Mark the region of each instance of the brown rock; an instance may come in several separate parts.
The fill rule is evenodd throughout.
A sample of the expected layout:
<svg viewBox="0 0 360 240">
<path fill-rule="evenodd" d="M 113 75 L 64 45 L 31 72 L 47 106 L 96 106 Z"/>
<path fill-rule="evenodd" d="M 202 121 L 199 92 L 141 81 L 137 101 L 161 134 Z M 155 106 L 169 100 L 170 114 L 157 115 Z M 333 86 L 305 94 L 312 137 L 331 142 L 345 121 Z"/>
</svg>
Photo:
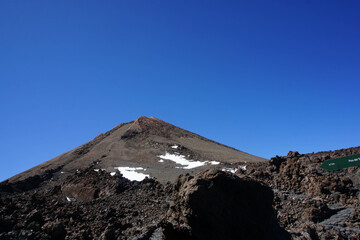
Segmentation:
<svg viewBox="0 0 360 240">
<path fill-rule="evenodd" d="M 199 174 L 194 178 L 186 176 L 181 176 L 175 183 L 176 194 L 175 199 L 175 204 L 170 208 L 164 229 L 165 239 L 269 239 L 288 239 L 287 233 L 279 228 L 273 215 L 272 203 L 273 195 L 271 189 L 260 183 L 249 179 L 242 179 L 235 176 L 221 171 L 210 170 Z"/>
</svg>

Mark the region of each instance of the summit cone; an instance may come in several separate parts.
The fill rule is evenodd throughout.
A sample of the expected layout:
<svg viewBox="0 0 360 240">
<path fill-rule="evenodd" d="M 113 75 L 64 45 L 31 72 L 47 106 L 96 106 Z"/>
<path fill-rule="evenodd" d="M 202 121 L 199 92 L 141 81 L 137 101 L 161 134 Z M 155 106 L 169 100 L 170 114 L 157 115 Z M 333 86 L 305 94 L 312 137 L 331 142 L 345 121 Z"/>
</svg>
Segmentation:
<svg viewBox="0 0 360 240">
<path fill-rule="evenodd" d="M 252 155 L 224 145 L 185 130 L 153 117 L 149 118 L 142 116 L 135 120 L 127 123 L 120 124 L 111 130 L 78 147 L 30 169 L 9 179 L 9 182 L 14 182 L 49 171 L 56 175 L 67 175 L 83 169 L 92 168 L 96 171 L 104 170 L 114 175 L 120 172 L 125 176 L 129 175 L 130 181 L 132 176 L 137 175 L 141 177 L 133 180 L 140 180 L 145 177 L 151 177 L 155 178 L 161 182 L 173 181 L 178 175 L 186 173 L 195 174 L 209 168 L 220 168 L 227 164 L 242 162 L 265 162 L 265 159 Z"/>
</svg>

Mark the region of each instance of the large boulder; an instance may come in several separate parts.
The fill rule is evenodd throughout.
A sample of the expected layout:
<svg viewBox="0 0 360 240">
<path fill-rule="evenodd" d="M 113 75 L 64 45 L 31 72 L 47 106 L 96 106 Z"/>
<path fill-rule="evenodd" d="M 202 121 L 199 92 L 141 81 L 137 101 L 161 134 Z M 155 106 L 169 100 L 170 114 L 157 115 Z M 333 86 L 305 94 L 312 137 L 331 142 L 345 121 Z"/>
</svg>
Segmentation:
<svg viewBox="0 0 360 240">
<path fill-rule="evenodd" d="M 174 201 L 171 205 L 166 218 L 163 228 L 165 239 L 244 239 L 289 239 L 287 232 L 279 227 L 272 208 L 273 194 L 270 188 L 260 183 L 250 179 L 240 178 L 232 174 L 226 173 L 222 171 L 208 170 L 194 177 L 186 175 L 181 176 L 176 180 L 175 185 Z"/>
</svg>

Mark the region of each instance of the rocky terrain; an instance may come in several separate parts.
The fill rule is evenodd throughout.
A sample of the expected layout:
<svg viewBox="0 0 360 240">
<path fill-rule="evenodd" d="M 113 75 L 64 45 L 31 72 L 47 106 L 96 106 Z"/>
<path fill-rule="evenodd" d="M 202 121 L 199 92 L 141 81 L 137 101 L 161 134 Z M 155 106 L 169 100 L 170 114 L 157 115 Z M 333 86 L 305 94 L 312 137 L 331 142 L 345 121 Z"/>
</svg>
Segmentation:
<svg viewBox="0 0 360 240">
<path fill-rule="evenodd" d="M 359 215 L 360 207 L 359 182 L 360 171 L 360 167 L 354 167 L 332 171 L 323 170 L 320 166 L 325 160 L 352 155 L 360 153 L 360 147 L 351 148 L 333 151 L 305 154 L 290 151 L 287 156 L 277 156 L 271 159 L 269 164 L 248 164 L 247 169 L 238 171 L 239 177 L 248 177 L 259 181 L 269 186 L 273 189 L 275 196 L 273 205 L 277 213 L 277 217 L 281 226 L 283 227 L 292 235 L 293 239 L 360 239 L 360 219 Z"/>
<path fill-rule="evenodd" d="M 171 191 L 171 187 L 162 185 L 150 178 L 140 182 L 134 181 L 132 182 L 120 176 L 111 176 L 105 171 L 96 172 L 89 169 L 77 173 L 68 177 L 59 184 L 59 179 L 25 192 L 2 193 L 0 204 L 1 208 L 0 229 L 0 239 L 127 239 L 131 236 L 135 239 L 145 239 L 152 233 L 159 223 L 159 219 L 165 214 L 168 208 L 168 196 Z M 7 189 L 11 191 L 12 184 L 8 184 Z"/>
<path fill-rule="evenodd" d="M 278 224 L 272 207 L 273 195 L 271 188 L 252 179 L 241 179 L 230 173 L 216 170 L 208 170 L 194 177 L 187 175 L 182 175 L 172 184 L 163 185 L 152 179 L 147 178 L 140 182 L 128 180 L 120 175 L 111 176 L 105 171 L 96 172 L 92 169 L 87 169 L 68 177 L 64 180 L 54 179 L 39 185 L 34 185 L 34 189 L 22 191 L 14 184 L 6 182 L 1 184 L 0 210 L 2 214 L 0 220 L 0 239 L 220 239 L 289 239 L 287 234 Z M 27 186 L 31 185 L 30 181 Z"/>
<path fill-rule="evenodd" d="M 217 170 L 208 170 L 195 176 L 180 175 L 174 183 L 162 184 L 153 179 L 146 178 L 142 181 L 130 181 L 118 174 L 111 176 L 107 171 L 96 171 L 91 167 L 68 176 L 57 177 L 50 172 L 15 183 L 4 182 L 0 184 L 0 239 L 220 239 L 360 239 L 359 204 L 359 167 L 328 172 L 318 167 L 326 159 L 360 153 L 360 147 L 312 154 L 300 154 L 294 151 L 283 157 L 276 156 L 267 163 L 247 163 L 246 168 L 238 168 L 235 174 Z M 228 169 L 244 165 L 242 163 L 228 165 Z"/>
<path fill-rule="evenodd" d="M 0 239 L 149 239 L 154 240 L 171 239 L 256 239 L 272 240 L 279 239 L 360 239 L 360 167 L 354 167 L 332 171 L 323 170 L 320 166 L 325 160 L 352 155 L 360 153 L 360 147 L 324 152 L 306 154 L 290 151 L 287 156 L 276 156 L 267 161 L 211 141 L 163 122 L 156 119 L 141 118 L 133 122 L 121 125 L 88 143 L 0 184 Z M 187 168 L 177 162 L 172 163 L 158 156 L 165 151 L 183 161 L 182 156 L 191 156 L 190 164 L 196 164 L 195 168 Z M 147 173 L 148 177 L 138 181 L 130 181 L 125 168 L 114 168 L 113 164 L 125 163 L 137 170 L 136 174 Z M 136 156 L 133 162 L 127 160 L 122 162 L 120 157 L 129 156 L 132 150 L 141 146 L 145 148 L 142 153 L 154 151 L 148 159 L 142 160 Z M 110 150 L 106 156 L 97 156 L 108 146 Z M 121 146 L 114 147 L 120 140 L 126 150 L 126 154 L 122 153 Z M 204 157 L 212 152 L 221 159 Z M 159 179 L 151 175 L 158 172 Z M 113 134 L 121 128 L 122 133 Z M 219 161 L 214 164 L 208 164 L 212 161 Z M 209 150 L 206 146 L 217 148 Z M 153 171 L 144 171 L 151 167 Z"/>
</svg>

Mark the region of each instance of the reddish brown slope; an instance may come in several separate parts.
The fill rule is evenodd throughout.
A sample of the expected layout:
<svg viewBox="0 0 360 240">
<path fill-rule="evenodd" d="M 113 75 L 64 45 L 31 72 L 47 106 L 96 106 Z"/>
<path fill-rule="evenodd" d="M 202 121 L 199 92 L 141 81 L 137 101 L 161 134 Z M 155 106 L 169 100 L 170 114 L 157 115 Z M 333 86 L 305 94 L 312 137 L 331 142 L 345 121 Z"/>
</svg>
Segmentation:
<svg viewBox="0 0 360 240">
<path fill-rule="evenodd" d="M 186 172 L 173 162 L 167 161 L 163 164 L 159 164 L 159 156 L 168 153 L 186 156 L 189 159 L 202 162 L 207 161 L 217 161 L 225 163 L 231 163 L 243 161 L 252 162 L 263 162 L 267 160 L 235 149 L 200 136 L 155 118 L 140 117 L 134 121 L 127 123 L 120 124 L 105 134 L 101 134 L 91 141 L 85 144 L 26 171 L 11 178 L 10 182 L 18 181 L 37 174 L 42 174 L 45 170 L 57 169 L 65 174 L 74 172 L 78 169 L 84 169 L 94 165 L 98 168 L 114 171 L 114 167 L 142 167 L 146 168 L 149 174 L 163 181 L 172 180 L 180 174 Z M 195 173 L 210 166 L 194 169 L 188 172 Z M 176 145 L 177 149 L 172 148 Z"/>
</svg>

